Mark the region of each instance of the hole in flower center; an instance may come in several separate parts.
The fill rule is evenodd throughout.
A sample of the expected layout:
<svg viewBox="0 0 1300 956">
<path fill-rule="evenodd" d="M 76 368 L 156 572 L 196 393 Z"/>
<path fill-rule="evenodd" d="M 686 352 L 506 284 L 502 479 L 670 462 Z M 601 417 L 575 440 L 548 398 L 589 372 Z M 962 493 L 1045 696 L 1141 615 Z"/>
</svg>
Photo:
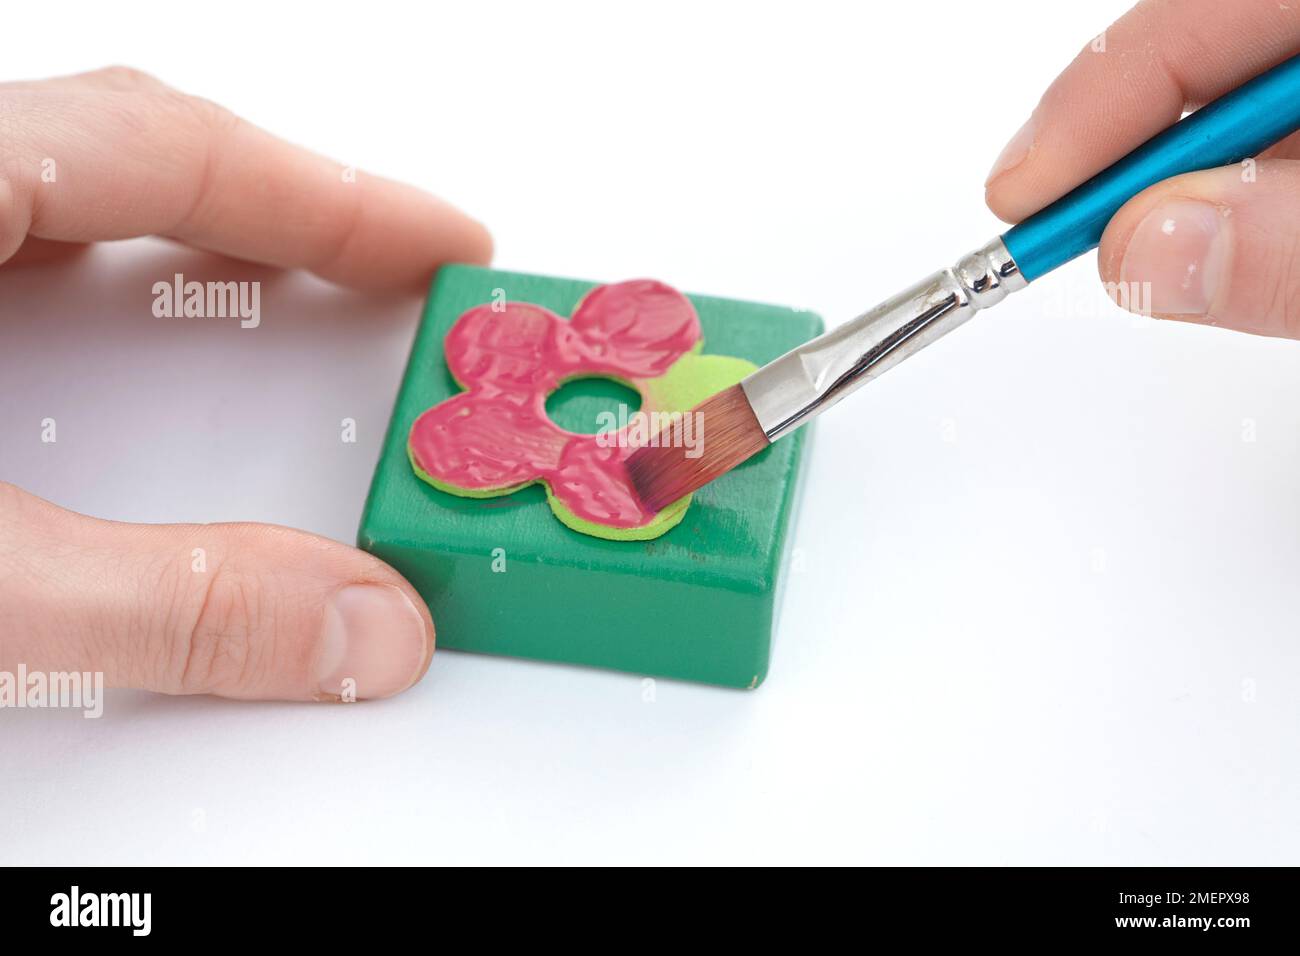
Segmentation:
<svg viewBox="0 0 1300 956">
<path fill-rule="evenodd" d="M 635 389 L 614 380 L 598 377 L 585 377 L 568 381 L 548 396 L 544 407 L 551 420 L 559 427 L 575 433 L 588 434 L 618 430 L 641 406 L 641 396 Z"/>
</svg>

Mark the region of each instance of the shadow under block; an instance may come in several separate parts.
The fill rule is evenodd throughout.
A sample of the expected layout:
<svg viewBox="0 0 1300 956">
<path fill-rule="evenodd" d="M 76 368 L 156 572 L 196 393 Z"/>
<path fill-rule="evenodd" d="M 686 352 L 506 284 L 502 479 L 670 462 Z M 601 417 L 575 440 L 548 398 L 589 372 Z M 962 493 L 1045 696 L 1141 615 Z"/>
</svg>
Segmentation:
<svg viewBox="0 0 1300 956">
<path fill-rule="evenodd" d="M 754 687 L 765 678 L 787 537 L 793 513 L 806 429 L 800 429 L 697 493 L 681 523 L 656 540 L 606 541 L 571 530 L 553 516 L 540 484 L 498 498 L 464 498 L 440 491 L 416 477 L 405 448 L 412 423 L 424 410 L 460 391 L 443 361 L 442 341 L 451 324 L 468 309 L 501 298 L 544 306 L 565 318 L 595 283 L 497 271 L 469 266 L 444 266 L 435 278 L 388 428 L 358 533 L 359 545 L 397 568 L 419 591 L 432 609 L 439 647 L 611 668 L 651 676 L 686 679 L 736 687 Z M 806 311 L 692 295 L 703 331 L 705 353 L 735 356 L 763 365 L 822 331 L 821 319 Z"/>
</svg>

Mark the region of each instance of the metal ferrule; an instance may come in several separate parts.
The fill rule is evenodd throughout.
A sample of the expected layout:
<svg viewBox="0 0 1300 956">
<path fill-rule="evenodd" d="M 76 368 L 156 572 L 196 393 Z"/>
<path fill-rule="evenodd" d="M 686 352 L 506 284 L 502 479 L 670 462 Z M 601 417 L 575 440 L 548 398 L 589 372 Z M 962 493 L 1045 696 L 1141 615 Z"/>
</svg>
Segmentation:
<svg viewBox="0 0 1300 956">
<path fill-rule="evenodd" d="M 927 278 L 857 318 L 797 348 L 748 376 L 741 384 L 760 425 L 773 441 L 810 420 L 867 382 L 968 320 L 976 312 L 995 304 L 1028 284 L 1000 238 L 996 238 L 954 265 Z"/>
</svg>

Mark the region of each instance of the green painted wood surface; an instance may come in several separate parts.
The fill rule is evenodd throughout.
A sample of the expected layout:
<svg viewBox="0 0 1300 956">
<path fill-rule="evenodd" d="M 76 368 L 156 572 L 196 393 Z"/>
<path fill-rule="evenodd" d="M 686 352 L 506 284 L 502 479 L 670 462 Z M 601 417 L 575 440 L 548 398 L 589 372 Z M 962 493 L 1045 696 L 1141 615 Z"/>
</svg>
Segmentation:
<svg viewBox="0 0 1300 956">
<path fill-rule="evenodd" d="M 407 433 L 419 413 L 458 391 L 442 358 L 442 340 L 448 328 L 466 309 L 491 301 L 502 289 L 507 300 L 537 303 L 565 317 L 594 283 L 460 266 L 445 266 L 434 281 L 385 439 L 358 535 L 359 545 L 393 565 L 420 591 L 432 609 L 439 647 L 606 667 L 652 676 L 686 679 L 737 687 L 755 687 L 766 675 L 781 572 L 807 429 L 802 429 L 697 493 L 682 523 L 658 539 L 636 542 L 602 540 L 574 532 L 553 518 L 540 485 L 491 500 L 463 498 L 438 491 L 414 475 L 406 454 Z M 821 332 L 823 322 L 812 312 L 692 295 L 704 333 L 704 352 L 742 357 L 761 365 Z M 600 389 L 593 389 L 585 401 L 600 400 Z"/>
</svg>

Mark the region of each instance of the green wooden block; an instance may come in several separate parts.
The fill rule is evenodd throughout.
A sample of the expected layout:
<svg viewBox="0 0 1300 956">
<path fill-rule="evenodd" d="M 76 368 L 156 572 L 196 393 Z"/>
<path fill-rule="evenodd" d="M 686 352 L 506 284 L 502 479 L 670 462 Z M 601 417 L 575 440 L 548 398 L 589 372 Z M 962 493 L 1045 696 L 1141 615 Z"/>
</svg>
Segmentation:
<svg viewBox="0 0 1300 956">
<path fill-rule="evenodd" d="M 605 667 L 642 674 L 740 687 L 756 687 L 766 675 L 781 574 L 807 429 L 800 429 L 697 493 L 681 523 L 653 541 L 614 541 L 582 535 L 555 519 L 538 484 L 498 498 L 463 498 L 436 489 L 416 476 L 407 453 L 407 436 L 417 416 L 460 391 L 443 361 L 443 336 L 463 312 L 498 298 L 541 305 L 566 318 L 594 283 L 460 266 L 445 266 L 434 281 L 386 436 L 359 530 L 358 544 L 395 567 L 421 592 L 433 611 L 439 647 Z M 808 311 L 691 295 L 703 329 L 704 353 L 741 357 L 762 365 L 823 331 L 821 319 Z M 588 380 L 567 384 L 547 401 L 547 411 L 561 427 L 595 433 L 597 411 L 614 410 L 628 392 L 613 382 Z"/>
</svg>

